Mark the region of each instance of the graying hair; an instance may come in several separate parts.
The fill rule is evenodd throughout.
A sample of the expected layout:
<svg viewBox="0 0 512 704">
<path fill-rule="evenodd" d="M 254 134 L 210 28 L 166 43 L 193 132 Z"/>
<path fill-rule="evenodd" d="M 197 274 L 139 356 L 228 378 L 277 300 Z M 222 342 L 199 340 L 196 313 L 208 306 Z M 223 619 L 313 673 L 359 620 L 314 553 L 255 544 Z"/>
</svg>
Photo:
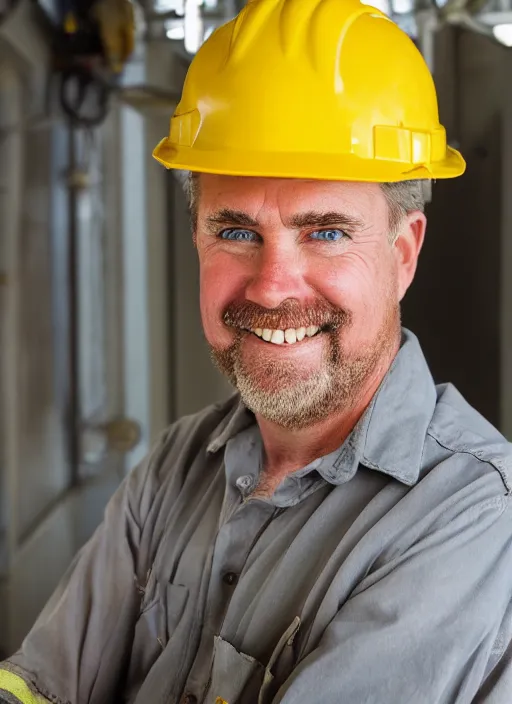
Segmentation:
<svg viewBox="0 0 512 704">
<path fill-rule="evenodd" d="M 410 180 L 406 181 L 396 182 L 390 183 L 388 182 L 380 184 L 389 207 L 389 233 L 390 241 L 395 242 L 401 224 L 405 216 L 409 213 L 416 210 L 424 213 L 426 203 L 429 196 L 431 181 L 425 180 Z"/>
<path fill-rule="evenodd" d="M 428 196 L 428 187 L 431 182 L 422 180 L 410 180 L 406 181 L 380 184 L 389 207 L 389 239 L 393 244 L 396 239 L 400 225 L 407 214 L 415 210 L 424 211 Z M 189 172 L 184 181 L 185 192 L 187 197 L 194 231 L 197 225 L 197 207 L 199 192 L 199 173 Z"/>
</svg>

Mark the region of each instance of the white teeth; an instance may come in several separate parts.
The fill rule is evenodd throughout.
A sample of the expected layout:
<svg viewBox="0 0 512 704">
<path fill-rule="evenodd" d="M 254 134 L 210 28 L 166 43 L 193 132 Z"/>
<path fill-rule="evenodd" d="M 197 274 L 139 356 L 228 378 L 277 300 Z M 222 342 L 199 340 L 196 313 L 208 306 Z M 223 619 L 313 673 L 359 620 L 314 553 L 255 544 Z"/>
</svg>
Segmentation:
<svg viewBox="0 0 512 704">
<path fill-rule="evenodd" d="M 311 337 L 317 334 L 320 329 L 318 326 L 308 326 L 295 329 L 291 328 L 285 330 L 276 330 L 256 328 L 250 331 L 267 342 L 271 342 L 280 345 L 286 341 L 287 344 L 294 344 L 303 340 L 306 336 Z"/>
<path fill-rule="evenodd" d="M 297 341 L 297 337 L 295 329 L 287 329 L 284 334 L 285 339 L 287 343 L 292 344 L 296 342 Z"/>
<path fill-rule="evenodd" d="M 283 344 L 285 340 L 285 333 L 281 330 L 274 330 L 272 333 L 271 339 L 270 341 L 275 344 Z"/>
</svg>

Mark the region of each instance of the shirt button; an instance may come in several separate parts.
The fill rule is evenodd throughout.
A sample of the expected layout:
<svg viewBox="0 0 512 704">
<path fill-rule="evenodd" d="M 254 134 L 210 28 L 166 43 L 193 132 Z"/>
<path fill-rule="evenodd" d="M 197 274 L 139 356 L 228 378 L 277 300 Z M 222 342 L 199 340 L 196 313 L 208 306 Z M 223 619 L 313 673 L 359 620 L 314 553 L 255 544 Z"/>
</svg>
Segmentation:
<svg viewBox="0 0 512 704">
<path fill-rule="evenodd" d="M 252 487 L 253 483 L 253 477 L 249 475 L 245 475 L 240 477 L 236 480 L 236 484 L 239 489 L 243 492 L 248 491 Z"/>
<path fill-rule="evenodd" d="M 228 572 L 223 575 L 223 581 L 228 585 L 232 586 L 236 584 L 238 580 L 238 575 L 232 572 Z"/>
<path fill-rule="evenodd" d="M 196 696 L 190 693 L 186 693 L 183 697 L 180 704 L 197 704 L 197 700 L 198 701 Z"/>
</svg>

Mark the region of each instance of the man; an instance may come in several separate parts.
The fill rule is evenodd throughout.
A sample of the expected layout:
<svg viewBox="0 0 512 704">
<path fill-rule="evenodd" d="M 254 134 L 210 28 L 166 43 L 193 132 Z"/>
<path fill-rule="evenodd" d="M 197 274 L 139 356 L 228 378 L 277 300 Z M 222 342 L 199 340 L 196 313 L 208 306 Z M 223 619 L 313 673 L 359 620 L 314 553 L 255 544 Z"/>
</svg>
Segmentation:
<svg viewBox="0 0 512 704">
<path fill-rule="evenodd" d="M 215 360 L 240 391 L 234 398 L 174 424 L 147 460 L 128 477 L 108 507 L 104 523 L 78 557 L 18 653 L 2 666 L 0 689 L 5 702 L 75 704 L 135 703 L 288 704 L 303 702 L 365 704 L 509 704 L 512 699 L 512 456 L 506 440 L 468 405 L 451 385 L 435 387 L 415 336 L 400 327 L 400 302 L 413 278 L 425 231 L 421 180 L 457 176 L 465 170 L 461 155 L 447 148 L 429 73 L 413 43 L 379 12 L 354 0 L 252 0 L 237 19 L 214 33 L 192 63 L 169 136 L 154 153 L 168 167 L 189 170 L 194 233 L 201 269 L 201 306 L 204 329 Z"/>
</svg>

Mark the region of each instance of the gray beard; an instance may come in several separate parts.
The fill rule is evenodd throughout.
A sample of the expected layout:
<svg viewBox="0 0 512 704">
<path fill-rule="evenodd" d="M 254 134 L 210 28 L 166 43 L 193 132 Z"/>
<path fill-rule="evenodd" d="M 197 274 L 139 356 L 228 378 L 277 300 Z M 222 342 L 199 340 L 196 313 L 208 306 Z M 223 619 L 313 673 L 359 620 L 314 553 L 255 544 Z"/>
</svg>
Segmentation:
<svg viewBox="0 0 512 704">
<path fill-rule="evenodd" d="M 217 367 L 225 374 L 239 391 L 246 406 L 256 414 L 282 427 L 292 430 L 299 430 L 314 425 L 334 413 L 349 409 L 356 403 L 367 381 L 375 372 L 381 361 L 389 357 L 400 336 L 400 311 L 398 306 L 391 310 L 374 343 L 356 356 L 349 357 L 342 350 L 339 331 L 320 333 L 328 337 L 323 360 L 318 370 L 306 372 L 287 362 L 265 361 L 248 368 L 244 361 L 241 348 L 244 336 L 251 333 L 238 331 L 236 339 L 229 348 L 222 350 L 211 347 L 211 356 Z"/>
</svg>

